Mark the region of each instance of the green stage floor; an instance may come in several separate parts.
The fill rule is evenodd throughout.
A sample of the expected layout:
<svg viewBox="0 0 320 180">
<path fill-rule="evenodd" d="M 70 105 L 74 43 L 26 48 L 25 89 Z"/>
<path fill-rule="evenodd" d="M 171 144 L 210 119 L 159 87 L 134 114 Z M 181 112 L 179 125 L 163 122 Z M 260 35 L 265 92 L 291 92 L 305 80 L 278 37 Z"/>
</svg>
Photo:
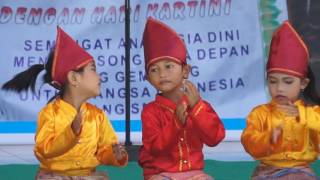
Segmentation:
<svg viewBox="0 0 320 180">
<path fill-rule="evenodd" d="M 215 180 L 248 180 L 254 168 L 257 164 L 257 162 L 250 161 L 232 162 L 218 161 L 210 160 L 206 160 L 205 172 L 215 177 Z M 34 179 L 38 166 L 39 165 L 0 165 L 0 180 L 30 180 Z M 122 168 L 108 167 L 102 166 L 98 167 L 98 170 L 103 171 L 107 171 L 111 179 L 118 180 L 137 180 L 143 178 L 142 174 L 142 170 L 136 162 L 129 162 L 128 166 Z M 312 165 L 313 168 L 318 175 L 320 175 L 320 161 L 318 161 Z"/>
</svg>

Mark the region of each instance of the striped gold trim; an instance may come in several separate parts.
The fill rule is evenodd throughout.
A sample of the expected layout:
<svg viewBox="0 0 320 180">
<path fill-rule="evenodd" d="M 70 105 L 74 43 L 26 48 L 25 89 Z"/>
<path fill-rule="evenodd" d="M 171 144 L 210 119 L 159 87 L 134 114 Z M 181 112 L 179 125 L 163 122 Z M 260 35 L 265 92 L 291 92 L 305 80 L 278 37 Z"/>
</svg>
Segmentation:
<svg viewBox="0 0 320 180">
<path fill-rule="evenodd" d="M 150 62 L 147 63 L 147 67 L 146 65 L 147 69 L 148 69 L 150 65 L 154 63 L 159 60 L 167 58 L 169 60 L 171 60 L 179 64 L 182 64 L 182 61 L 172 56 L 159 56 L 161 57 L 154 58 L 148 61 Z"/>
<path fill-rule="evenodd" d="M 308 58 L 309 56 L 309 52 L 307 47 L 303 40 L 301 38 L 296 31 L 287 20 L 286 22 L 284 23 L 288 25 L 288 26 L 296 36 L 301 44 L 305 50 L 307 54 Z"/>
<path fill-rule="evenodd" d="M 174 117 L 174 121 L 177 128 L 180 129 L 181 129 L 181 127 L 177 121 L 177 119 L 178 118 Z"/>
<path fill-rule="evenodd" d="M 88 59 L 78 65 L 77 65 L 76 69 L 78 69 L 84 66 L 90 62 L 94 60 L 91 58 L 89 59 Z"/>
<path fill-rule="evenodd" d="M 166 106 L 162 104 L 158 103 L 155 103 L 162 107 L 168 110 L 169 111 L 174 114 L 174 110 L 173 109 Z M 177 128 L 180 129 L 181 129 L 181 127 L 177 121 L 176 117 L 175 119 L 174 117 L 174 122 Z"/>
<path fill-rule="evenodd" d="M 197 116 L 202 109 L 203 109 L 203 105 L 201 105 L 196 111 L 194 116 Z"/>
<path fill-rule="evenodd" d="M 273 71 L 278 71 L 288 73 L 301 77 L 305 77 L 306 76 L 298 72 L 287 69 L 281 68 L 269 68 L 267 72 L 269 73 Z"/>
<path fill-rule="evenodd" d="M 182 171 L 183 161 L 182 157 L 183 155 L 181 144 L 182 143 L 178 142 L 179 154 L 179 171 Z"/>
<path fill-rule="evenodd" d="M 173 109 L 166 106 L 162 104 L 158 103 L 155 103 L 162 107 L 168 110 L 172 113 L 174 113 L 174 110 Z"/>
<path fill-rule="evenodd" d="M 53 77 L 51 77 L 54 82 L 55 80 L 55 74 L 57 59 L 59 52 L 59 48 L 57 47 L 60 47 L 60 35 L 61 29 L 60 31 L 58 26 L 58 32 L 57 36 L 55 49 L 53 62 L 51 76 Z"/>
<path fill-rule="evenodd" d="M 187 133 L 185 129 L 184 131 L 184 137 L 185 141 L 184 141 L 186 145 L 187 149 L 187 151 L 188 155 L 187 153 L 188 159 L 188 165 L 190 171 L 191 169 L 190 154 L 190 152 L 189 145 L 188 145 L 186 133 Z"/>
</svg>

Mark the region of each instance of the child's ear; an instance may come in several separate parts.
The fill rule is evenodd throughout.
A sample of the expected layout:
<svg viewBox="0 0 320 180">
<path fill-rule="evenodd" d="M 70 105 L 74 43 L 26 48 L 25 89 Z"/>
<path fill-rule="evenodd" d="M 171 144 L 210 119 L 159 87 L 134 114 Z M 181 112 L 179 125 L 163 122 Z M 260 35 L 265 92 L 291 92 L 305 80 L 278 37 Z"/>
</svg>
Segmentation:
<svg viewBox="0 0 320 180">
<path fill-rule="evenodd" d="M 301 80 L 301 85 L 300 89 L 303 90 L 306 88 L 310 81 L 310 79 L 308 78 L 304 78 L 302 79 Z"/>
<path fill-rule="evenodd" d="M 70 85 L 77 87 L 78 85 L 78 74 L 77 73 L 73 71 L 69 71 L 67 74 L 67 81 L 68 81 Z"/>
<path fill-rule="evenodd" d="M 183 65 L 183 77 L 184 79 L 188 79 L 189 74 L 191 70 L 191 66 L 189 65 Z"/>
</svg>

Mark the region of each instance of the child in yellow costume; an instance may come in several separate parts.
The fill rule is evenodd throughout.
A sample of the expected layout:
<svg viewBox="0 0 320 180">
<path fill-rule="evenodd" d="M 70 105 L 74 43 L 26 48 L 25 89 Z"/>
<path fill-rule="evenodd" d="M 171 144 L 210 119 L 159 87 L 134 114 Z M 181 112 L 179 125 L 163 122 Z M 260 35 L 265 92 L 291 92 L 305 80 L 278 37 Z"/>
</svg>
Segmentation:
<svg viewBox="0 0 320 180">
<path fill-rule="evenodd" d="M 89 98 L 94 97 L 100 94 L 100 78 L 96 71 L 95 63 L 92 56 L 84 50 L 69 36 L 58 26 L 58 31 L 54 53 L 51 53 L 45 66 L 40 64 L 34 65 L 27 70 L 18 74 L 11 80 L 4 84 L 2 88 L 6 90 L 11 90 L 19 92 L 29 90 L 35 90 L 35 83 L 37 76 L 42 70 L 46 70 L 44 77 L 44 82 L 49 84 L 60 90 L 59 95 L 46 105 L 39 114 L 36 134 L 34 151 L 36 156 L 40 162 L 40 170 L 38 171 L 36 179 L 108 179 L 107 174 L 95 171 L 96 166 L 100 164 L 122 166 L 127 165 L 128 157 L 124 147 L 118 144 L 118 140 L 111 124 L 102 110 L 91 104 L 86 102 Z"/>
<path fill-rule="evenodd" d="M 320 115 L 320 108 L 316 105 L 307 104 L 304 100 L 300 99 L 300 93 L 304 91 L 303 96 L 308 99 L 318 104 L 319 100 L 314 88 L 314 79 L 310 68 L 308 70 L 308 61 L 309 55 L 307 47 L 288 21 L 286 22 L 275 31 L 272 39 L 267 68 L 267 76 L 269 92 L 272 98 L 271 102 L 254 108 L 247 118 L 247 125 L 242 134 L 241 141 L 246 151 L 254 158 L 260 161 L 259 165 L 255 170 L 252 176 L 252 180 L 265 180 L 272 179 L 283 180 L 290 179 L 313 180 L 317 179 L 316 175 L 310 167 L 310 163 L 316 160 L 318 155 L 319 149 Z"/>
</svg>

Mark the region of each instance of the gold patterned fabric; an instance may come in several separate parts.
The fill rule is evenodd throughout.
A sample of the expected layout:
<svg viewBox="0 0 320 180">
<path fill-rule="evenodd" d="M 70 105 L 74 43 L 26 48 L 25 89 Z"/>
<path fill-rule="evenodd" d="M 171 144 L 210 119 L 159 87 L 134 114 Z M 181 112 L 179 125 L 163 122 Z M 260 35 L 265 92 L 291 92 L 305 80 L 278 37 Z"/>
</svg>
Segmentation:
<svg viewBox="0 0 320 180">
<path fill-rule="evenodd" d="M 304 166 L 316 160 L 319 150 L 320 115 L 320 110 L 319 106 L 313 106 L 305 105 L 303 101 L 299 100 L 294 103 L 298 107 L 299 113 L 299 117 L 291 117 L 287 116 L 282 112 L 278 111 L 274 102 L 256 107 L 249 115 L 247 119 L 247 125 L 242 134 L 241 141 L 246 151 L 254 158 L 265 164 L 277 167 L 287 167 Z M 283 126 L 283 130 L 276 144 L 271 144 L 271 139 L 272 129 L 280 125 Z"/>
<path fill-rule="evenodd" d="M 71 128 L 71 124 L 77 113 L 76 109 L 66 102 L 59 98 L 50 103 L 41 111 L 39 115 L 35 140 L 35 146 L 34 151 L 36 156 L 40 162 L 40 169 L 58 174 L 70 176 L 85 176 L 91 174 L 99 164 L 122 166 L 126 165 L 128 160 L 128 156 L 126 156 L 118 162 L 113 154 L 112 145 L 118 143 L 118 140 L 114 130 L 110 122 L 102 110 L 93 105 L 86 103 L 82 104 L 80 109 L 84 112 L 81 132 L 77 137 L 73 132 Z"/>
</svg>

